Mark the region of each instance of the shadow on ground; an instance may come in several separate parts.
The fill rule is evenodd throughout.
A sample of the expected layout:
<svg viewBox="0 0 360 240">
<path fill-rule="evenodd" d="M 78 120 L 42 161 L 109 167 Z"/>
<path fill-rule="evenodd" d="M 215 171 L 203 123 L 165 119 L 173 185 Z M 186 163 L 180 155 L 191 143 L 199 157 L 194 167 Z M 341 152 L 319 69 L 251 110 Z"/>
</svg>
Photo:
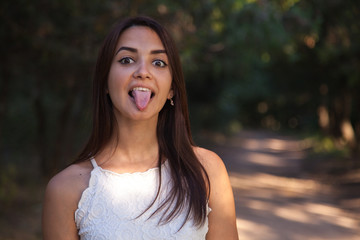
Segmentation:
<svg viewBox="0 0 360 240">
<path fill-rule="evenodd" d="M 318 240 L 322 239 L 351 240 L 360 239 L 360 221 L 359 212 L 350 211 L 336 195 L 334 187 L 330 184 L 323 183 L 305 173 L 302 168 L 302 161 L 306 155 L 307 143 L 290 137 L 277 135 L 273 133 L 257 131 L 244 131 L 230 139 L 219 136 L 210 136 L 217 143 L 210 148 L 222 157 L 228 169 L 235 196 L 237 215 L 237 222 L 240 239 L 249 240 Z M 360 199 L 352 199 L 353 205 L 360 204 Z"/>
</svg>

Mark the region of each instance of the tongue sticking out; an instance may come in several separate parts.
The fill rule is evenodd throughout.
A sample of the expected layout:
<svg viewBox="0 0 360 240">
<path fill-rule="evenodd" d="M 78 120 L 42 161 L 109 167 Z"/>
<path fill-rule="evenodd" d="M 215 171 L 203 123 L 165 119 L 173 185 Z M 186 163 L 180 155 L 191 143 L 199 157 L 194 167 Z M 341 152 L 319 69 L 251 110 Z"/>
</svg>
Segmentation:
<svg viewBox="0 0 360 240">
<path fill-rule="evenodd" d="M 144 110 L 147 106 L 150 100 L 151 94 L 151 92 L 149 91 L 133 90 L 133 92 L 132 94 L 135 100 L 136 105 L 137 107 L 140 111 Z"/>
</svg>

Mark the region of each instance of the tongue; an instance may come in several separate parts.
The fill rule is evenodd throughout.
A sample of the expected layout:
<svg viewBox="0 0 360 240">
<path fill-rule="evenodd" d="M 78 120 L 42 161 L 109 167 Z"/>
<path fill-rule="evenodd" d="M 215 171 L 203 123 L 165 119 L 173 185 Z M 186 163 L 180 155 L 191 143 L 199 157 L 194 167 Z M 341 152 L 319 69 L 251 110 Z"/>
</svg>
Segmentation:
<svg viewBox="0 0 360 240">
<path fill-rule="evenodd" d="M 146 91 L 134 90 L 132 94 L 135 100 L 136 105 L 137 107 L 140 111 L 144 110 L 147 106 L 150 100 L 151 94 L 151 92 L 150 91 Z"/>
</svg>

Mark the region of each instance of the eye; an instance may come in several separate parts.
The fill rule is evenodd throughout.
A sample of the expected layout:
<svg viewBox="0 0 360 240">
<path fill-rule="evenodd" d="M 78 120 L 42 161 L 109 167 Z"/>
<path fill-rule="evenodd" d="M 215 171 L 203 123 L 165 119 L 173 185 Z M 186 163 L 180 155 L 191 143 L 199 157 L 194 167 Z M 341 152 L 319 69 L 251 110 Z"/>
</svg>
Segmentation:
<svg viewBox="0 0 360 240">
<path fill-rule="evenodd" d="M 167 66 L 167 65 L 164 61 L 160 60 L 154 60 L 152 64 L 155 66 L 160 67 L 162 68 Z"/>
<path fill-rule="evenodd" d="M 131 58 L 129 57 L 125 57 L 123 58 L 122 58 L 118 61 L 122 64 L 129 64 L 134 62 L 135 61 Z"/>
</svg>

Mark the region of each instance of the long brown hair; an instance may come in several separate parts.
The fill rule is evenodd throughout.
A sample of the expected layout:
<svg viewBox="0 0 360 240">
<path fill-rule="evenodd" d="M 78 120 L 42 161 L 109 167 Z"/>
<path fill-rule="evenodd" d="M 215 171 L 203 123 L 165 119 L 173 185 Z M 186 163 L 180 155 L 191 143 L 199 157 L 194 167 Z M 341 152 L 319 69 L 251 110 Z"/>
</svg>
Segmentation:
<svg viewBox="0 0 360 240">
<path fill-rule="evenodd" d="M 197 226 L 201 226 L 205 221 L 207 214 L 207 204 L 210 188 L 210 184 L 208 176 L 204 168 L 196 156 L 193 150 L 194 143 L 191 134 L 185 85 L 183 73 L 178 52 L 174 42 L 167 30 L 156 21 L 150 18 L 141 16 L 141 17 L 128 18 L 116 24 L 107 36 L 100 50 L 95 70 L 93 85 L 93 123 L 91 135 L 85 147 L 75 162 L 79 162 L 88 160 L 99 152 L 109 142 L 113 132 L 116 128 L 116 122 L 111 101 L 106 92 L 109 71 L 119 38 L 124 31 L 133 26 L 145 26 L 155 31 L 161 40 L 168 56 L 170 69 L 172 76 L 172 88 L 174 92 L 173 100 L 175 106 L 171 106 L 168 101 L 159 114 L 157 126 L 157 135 L 159 146 L 159 160 L 158 165 L 161 170 L 161 156 L 167 157 L 170 166 L 172 179 L 174 187 L 167 197 L 165 203 L 158 208 L 154 214 L 165 208 L 166 215 L 162 216 L 161 223 L 166 223 L 170 221 L 182 211 L 187 211 L 186 220 L 192 218 Z M 159 171 L 159 175 L 161 179 L 161 171 Z M 159 195 L 160 185 L 157 195 Z M 176 206 L 171 209 L 170 206 Z"/>
</svg>

